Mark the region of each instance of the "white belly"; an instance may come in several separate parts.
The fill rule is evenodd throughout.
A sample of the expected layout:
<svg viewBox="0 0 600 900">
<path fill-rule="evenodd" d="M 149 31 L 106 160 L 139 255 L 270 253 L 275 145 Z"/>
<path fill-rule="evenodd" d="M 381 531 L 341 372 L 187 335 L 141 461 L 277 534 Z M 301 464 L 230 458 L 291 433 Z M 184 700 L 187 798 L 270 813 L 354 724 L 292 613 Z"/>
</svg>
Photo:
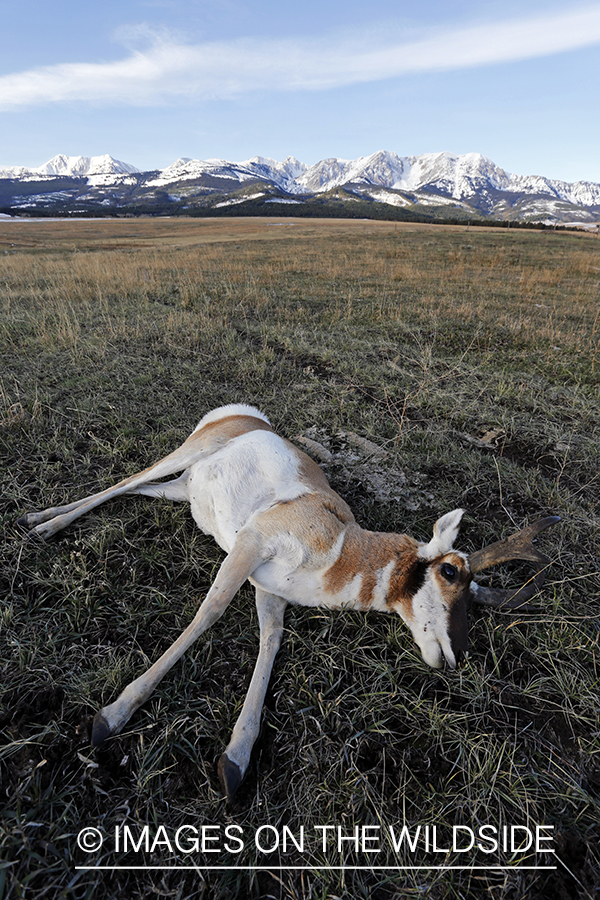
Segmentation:
<svg viewBox="0 0 600 900">
<path fill-rule="evenodd" d="M 307 487 L 299 480 L 298 457 L 286 443 L 274 433 L 258 430 L 238 436 L 209 456 L 192 465 L 188 471 L 187 490 L 194 520 L 203 531 L 212 535 L 225 552 L 230 552 L 240 531 L 254 518 L 279 503 L 295 499 L 307 493 Z M 324 576 L 341 551 L 344 538 L 343 531 L 330 549 L 312 553 L 299 534 L 284 529 L 269 538 L 269 557 L 251 574 L 250 582 L 266 591 L 285 598 L 289 603 L 311 606 L 324 606 L 337 609 L 356 605 L 362 579 L 359 574 L 333 596 L 324 586 Z"/>
<path fill-rule="evenodd" d="M 241 435 L 231 440 L 221 449 L 190 467 L 187 486 L 192 514 L 197 524 L 203 531 L 212 535 L 226 552 L 230 552 L 238 533 L 254 515 L 279 502 L 294 499 L 307 491 L 298 479 L 298 460 L 294 453 L 279 436 L 267 431 L 258 430 Z"/>
</svg>

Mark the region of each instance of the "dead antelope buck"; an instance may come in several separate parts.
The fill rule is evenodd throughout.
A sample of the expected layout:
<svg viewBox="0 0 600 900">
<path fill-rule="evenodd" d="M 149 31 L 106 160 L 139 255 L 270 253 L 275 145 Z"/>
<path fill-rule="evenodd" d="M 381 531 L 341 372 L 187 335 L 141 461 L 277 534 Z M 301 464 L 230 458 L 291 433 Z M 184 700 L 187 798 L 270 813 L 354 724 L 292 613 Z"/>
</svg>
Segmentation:
<svg viewBox="0 0 600 900">
<path fill-rule="evenodd" d="M 150 669 L 126 687 L 117 700 L 95 714 L 91 744 L 98 746 L 110 735 L 116 735 L 190 645 L 222 615 L 240 587 L 248 579 L 255 587 L 260 630 L 260 650 L 243 708 L 218 767 L 222 786 L 228 798 L 233 797 L 248 768 L 251 751 L 258 734 L 262 706 L 276 653 L 280 646 L 286 604 L 397 612 L 409 627 L 427 665 L 440 668 L 444 660 L 454 669 L 467 651 L 467 609 L 471 602 L 518 609 L 540 588 L 549 559 L 532 546 L 533 538 L 560 519 L 547 517 L 504 540 L 468 555 L 452 549 L 464 510 L 458 508 L 436 520 L 431 541 L 421 544 L 409 536 L 369 532 L 359 527 L 346 503 L 331 489 L 321 469 L 299 449 L 274 433 L 266 417 L 252 406 L 230 405 L 209 412 L 182 446 L 152 466 L 95 495 L 68 505 L 25 515 L 18 521 L 46 539 L 91 509 L 121 494 L 139 494 L 189 503 L 197 526 L 214 537 L 227 555 L 205 599 L 190 625 Z M 539 573 L 519 591 L 496 590 L 478 585 L 471 576 L 490 566 L 516 558 L 538 563 Z M 180 472 L 179 477 L 159 484 L 154 480 Z"/>
</svg>

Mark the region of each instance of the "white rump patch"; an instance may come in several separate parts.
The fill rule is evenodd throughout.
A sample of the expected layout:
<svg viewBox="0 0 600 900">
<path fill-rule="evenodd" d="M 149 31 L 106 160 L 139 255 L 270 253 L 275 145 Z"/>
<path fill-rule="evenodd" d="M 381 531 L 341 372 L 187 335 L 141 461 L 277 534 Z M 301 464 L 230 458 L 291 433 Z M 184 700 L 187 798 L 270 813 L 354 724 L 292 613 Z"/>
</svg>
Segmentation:
<svg viewBox="0 0 600 900">
<path fill-rule="evenodd" d="M 192 433 L 194 433 L 208 424 L 232 416 L 249 416 L 260 419 L 270 425 L 271 424 L 266 416 L 255 407 L 245 404 L 231 404 L 214 409 L 206 414 L 199 423 Z"/>
</svg>

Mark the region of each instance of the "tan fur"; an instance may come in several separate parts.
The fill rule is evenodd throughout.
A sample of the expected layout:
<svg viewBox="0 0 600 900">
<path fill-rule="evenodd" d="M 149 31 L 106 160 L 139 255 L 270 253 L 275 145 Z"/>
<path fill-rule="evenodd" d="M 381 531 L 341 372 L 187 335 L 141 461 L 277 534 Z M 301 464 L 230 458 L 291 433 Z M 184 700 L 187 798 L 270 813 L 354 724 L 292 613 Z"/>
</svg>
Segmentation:
<svg viewBox="0 0 600 900">
<path fill-rule="evenodd" d="M 354 517 L 344 501 L 335 494 L 329 495 L 317 492 L 305 494 L 295 500 L 278 503 L 260 515 L 257 526 L 263 536 L 267 539 L 287 533 L 297 536 L 306 548 L 306 564 L 308 568 L 318 568 L 322 563 L 322 557 L 330 551 L 348 524 L 354 522 Z"/>
<path fill-rule="evenodd" d="M 263 419 L 247 415 L 233 415 L 207 423 L 192 433 L 184 442 L 184 446 L 198 443 L 211 452 L 224 445 L 234 438 L 254 430 L 264 430 L 273 432 L 273 428 Z"/>
<path fill-rule="evenodd" d="M 334 594 L 338 592 L 360 574 L 363 578 L 359 597 L 360 605 L 367 611 L 371 606 L 378 573 L 387 567 L 390 562 L 395 561 L 395 565 L 390 576 L 387 603 L 392 609 L 398 604 L 408 612 L 410 605 L 406 590 L 406 583 L 411 566 L 416 562 L 417 542 L 406 535 L 400 535 L 365 531 L 354 523 L 347 527 L 339 557 L 326 573 L 324 580 L 326 588 Z"/>
</svg>

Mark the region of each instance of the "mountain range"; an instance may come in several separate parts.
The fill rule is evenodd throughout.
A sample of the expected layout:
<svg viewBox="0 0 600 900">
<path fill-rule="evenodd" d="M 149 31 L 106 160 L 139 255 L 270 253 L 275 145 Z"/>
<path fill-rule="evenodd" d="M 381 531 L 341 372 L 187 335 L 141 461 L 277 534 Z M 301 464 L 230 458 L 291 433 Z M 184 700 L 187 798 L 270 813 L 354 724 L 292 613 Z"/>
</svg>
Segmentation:
<svg viewBox="0 0 600 900">
<path fill-rule="evenodd" d="M 199 160 L 182 157 L 163 170 L 141 171 L 108 155 L 89 157 L 57 156 L 38 168 L 16 167 L 0 169 L 0 211 L 13 215 L 50 214 L 146 214 L 342 216 L 432 220 L 499 220 L 590 225 L 600 222 L 600 184 L 589 182 L 568 183 L 541 176 L 511 175 L 480 153 L 456 155 L 447 152 L 402 157 L 391 151 L 382 151 L 352 160 L 329 158 L 310 166 L 288 156 L 283 162 L 257 156 L 241 163 L 220 159 Z"/>
</svg>

